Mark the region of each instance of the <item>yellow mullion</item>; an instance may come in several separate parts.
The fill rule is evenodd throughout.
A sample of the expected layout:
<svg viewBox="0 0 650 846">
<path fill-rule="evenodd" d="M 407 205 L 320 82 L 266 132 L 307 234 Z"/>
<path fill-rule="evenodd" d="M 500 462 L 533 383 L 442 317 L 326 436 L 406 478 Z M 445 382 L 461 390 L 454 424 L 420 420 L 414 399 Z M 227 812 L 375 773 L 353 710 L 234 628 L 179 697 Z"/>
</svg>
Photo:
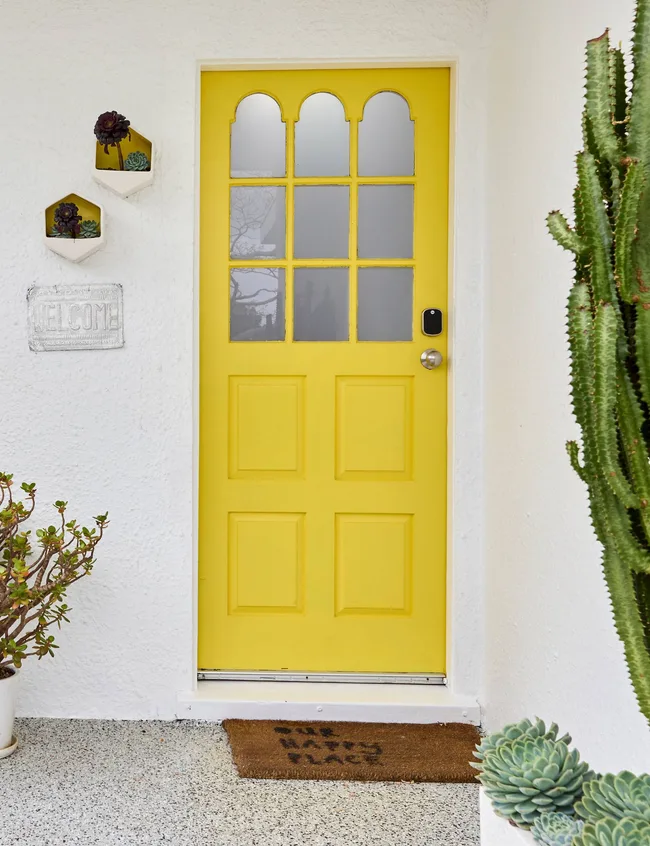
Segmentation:
<svg viewBox="0 0 650 846">
<path fill-rule="evenodd" d="M 350 121 L 350 172 L 351 180 L 349 201 L 350 205 L 349 232 L 349 295 L 350 299 L 349 310 L 349 341 L 355 345 L 357 341 L 357 260 L 358 247 L 357 243 L 358 191 L 358 120 L 355 118 Z"/>
<path fill-rule="evenodd" d="M 358 177 L 330 176 L 324 177 L 313 176 L 315 177 L 291 177 L 291 179 L 284 177 L 242 177 L 229 179 L 229 186 L 234 187 L 250 187 L 287 186 L 290 180 L 294 185 L 350 185 L 354 182 L 361 185 L 382 185 L 415 184 L 415 176 L 392 176 Z M 351 125 L 351 136 L 353 130 Z"/>
<path fill-rule="evenodd" d="M 285 299 L 285 315 L 286 341 L 293 343 L 294 304 L 294 263 L 293 259 L 294 253 L 294 187 L 295 179 L 294 175 L 295 121 L 287 118 L 286 125 L 286 152 L 287 160 L 286 164 L 287 174 L 285 195 L 286 209 L 285 221 L 286 233 L 286 242 Z"/>
</svg>

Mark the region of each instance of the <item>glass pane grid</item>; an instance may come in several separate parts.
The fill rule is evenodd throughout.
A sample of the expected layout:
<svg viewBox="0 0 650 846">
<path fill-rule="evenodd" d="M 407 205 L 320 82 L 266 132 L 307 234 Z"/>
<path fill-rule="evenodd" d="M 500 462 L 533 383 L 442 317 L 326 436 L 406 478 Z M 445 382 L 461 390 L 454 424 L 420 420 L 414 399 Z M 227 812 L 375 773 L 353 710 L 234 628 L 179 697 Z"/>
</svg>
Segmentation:
<svg viewBox="0 0 650 846">
<path fill-rule="evenodd" d="M 286 174 L 251 169 L 249 177 L 234 169 L 229 180 L 231 190 L 243 187 L 266 189 L 282 198 L 280 214 L 276 212 L 272 237 L 254 232 L 255 255 L 231 255 L 229 264 L 233 272 L 251 270 L 262 258 L 266 273 L 277 272 L 278 296 L 275 314 L 268 314 L 274 307 L 256 305 L 265 336 L 256 339 L 292 342 L 319 341 L 359 342 L 411 341 L 413 337 L 414 197 L 414 156 L 408 150 L 409 139 L 413 139 L 413 121 L 410 130 L 404 125 L 394 136 L 401 149 L 386 143 L 380 128 L 378 144 L 386 149 L 369 152 L 373 142 L 368 131 L 360 146 L 360 131 L 364 121 L 354 119 L 344 125 L 349 128 L 349 175 L 296 175 L 296 121 L 286 121 Z M 391 192 L 386 193 L 382 211 L 366 200 L 363 207 L 374 216 L 360 229 L 360 199 L 362 186 L 373 186 L 386 192 L 387 186 L 403 186 L 397 215 L 390 216 Z M 305 229 L 305 207 L 296 188 L 336 188 L 345 189 L 346 202 L 342 204 L 340 192 L 329 192 L 329 215 L 315 204 L 310 217 L 322 233 Z M 392 162 L 377 165 L 386 151 L 397 156 Z M 387 235 L 374 231 L 382 220 Z M 284 238 L 279 238 L 281 224 L 285 229 Z M 367 195 L 382 193 L 371 188 Z M 329 164 L 324 163 L 322 173 L 326 174 Z M 326 246 L 317 247 L 319 238 Z M 343 308 L 346 301 L 348 310 L 346 315 Z"/>
</svg>

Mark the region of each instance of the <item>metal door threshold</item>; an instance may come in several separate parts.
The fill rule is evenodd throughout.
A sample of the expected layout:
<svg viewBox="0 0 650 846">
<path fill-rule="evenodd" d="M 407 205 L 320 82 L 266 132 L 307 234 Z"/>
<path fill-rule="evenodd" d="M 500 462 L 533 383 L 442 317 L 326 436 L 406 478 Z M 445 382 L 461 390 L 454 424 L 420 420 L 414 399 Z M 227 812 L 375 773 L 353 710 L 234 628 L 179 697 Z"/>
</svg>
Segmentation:
<svg viewBox="0 0 650 846">
<path fill-rule="evenodd" d="M 294 682 L 329 683 L 371 684 L 442 685 L 446 685 L 446 676 L 442 674 L 392 674 L 370 673 L 300 673 L 288 671 L 258 671 L 199 670 L 198 674 L 198 681 L 264 681 L 275 682 L 279 681 Z"/>
</svg>

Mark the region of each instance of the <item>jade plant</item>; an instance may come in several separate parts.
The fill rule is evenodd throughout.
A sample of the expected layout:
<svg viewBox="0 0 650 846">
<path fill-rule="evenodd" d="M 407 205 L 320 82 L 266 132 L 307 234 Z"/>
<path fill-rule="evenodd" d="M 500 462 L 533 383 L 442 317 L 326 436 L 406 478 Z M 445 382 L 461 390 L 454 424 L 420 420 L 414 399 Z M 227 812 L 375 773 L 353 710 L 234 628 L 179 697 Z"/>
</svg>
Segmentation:
<svg viewBox="0 0 650 846">
<path fill-rule="evenodd" d="M 108 523 L 107 514 L 96 516 L 94 529 L 83 527 L 66 516 L 67 503 L 61 500 L 54 503 L 58 517 L 57 524 L 38 529 L 33 538 L 31 531 L 22 527 L 33 514 L 36 501 L 36 488 L 34 484 L 22 483 L 20 498 L 13 495 L 14 484 L 12 475 L 0 472 L 0 679 L 12 673 L 12 667 L 20 668 L 25 658 L 35 655 L 39 658 L 53 654 L 57 646 L 50 631 L 53 626 L 60 628 L 62 621 L 68 621 L 69 608 L 65 601 L 68 586 L 92 572 L 95 551 Z"/>
<path fill-rule="evenodd" d="M 582 831 L 573 840 L 572 846 L 648 846 L 650 842 L 650 822 L 628 818 L 620 820 L 610 818 L 606 818 L 593 823 L 587 823 Z"/>
<path fill-rule="evenodd" d="M 566 444 L 571 464 L 588 489 L 592 523 L 603 550 L 603 567 L 617 631 L 622 641 L 629 672 L 642 714 L 650 721 L 650 0 L 637 0 L 630 92 L 623 51 L 610 45 L 608 31 L 587 45 L 586 102 L 583 119 L 583 149 L 577 156 L 577 180 L 573 226 L 558 210 L 549 214 L 548 228 L 559 245 L 574 254 L 575 280 L 569 296 L 568 325 L 572 370 L 573 410 L 581 431 L 581 447 L 575 440 Z"/>
<path fill-rule="evenodd" d="M 629 818 L 642 819 L 650 823 L 650 775 L 645 774 L 638 776 L 625 770 L 617 775 L 607 774 L 599 777 L 585 784 L 583 797 L 576 805 L 576 813 L 586 821 L 593 822 L 605 817 L 617 819 Z"/>
<path fill-rule="evenodd" d="M 536 820 L 531 830 L 535 841 L 546 846 L 572 846 L 573 838 L 581 832 L 584 824 L 581 820 L 562 812 L 543 812 Z"/>
<path fill-rule="evenodd" d="M 497 814 L 509 820 L 522 829 L 530 829 L 542 814 L 553 811 L 571 814 L 575 803 L 582 795 L 584 782 L 593 776 L 587 764 L 581 760 L 578 750 L 569 750 L 567 743 L 542 737 L 532 738 L 524 737 L 493 748 L 479 764 L 471 764 L 481 772 L 478 777 Z"/>
<path fill-rule="evenodd" d="M 56 208 L 54 212 L 54 223 L 48 237 L 65 238 L 95 238 L 100 236 L 100 227 L 96 220 L 83 220 L 78 207 L 74 202 L 62 202 Z"/>
</svg>

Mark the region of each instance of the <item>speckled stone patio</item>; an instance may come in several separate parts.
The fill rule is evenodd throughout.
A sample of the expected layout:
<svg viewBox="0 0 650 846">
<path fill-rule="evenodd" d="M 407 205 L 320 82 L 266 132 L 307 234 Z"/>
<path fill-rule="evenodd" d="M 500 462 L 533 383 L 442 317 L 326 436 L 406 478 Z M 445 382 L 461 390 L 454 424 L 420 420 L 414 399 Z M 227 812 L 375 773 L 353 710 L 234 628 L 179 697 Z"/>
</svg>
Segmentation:
<svg viewBox="0 0 650 846">
<path fill-rule="evenodd" d="M 16 725 L 19 747 L 14 756 L 0 761 L 3 800 L 0 804 L 0 846 L 219 846 L 403 846 L 476 846 L 479 842 L 478 789 L 470 785 L 402 784 L 310 781 L 256 781 L 239 779 L 231 761 L 225 733 L 220 726 L 194 722 L 128 722 L 45 720 L 21 720 Z"/>
</svg>

